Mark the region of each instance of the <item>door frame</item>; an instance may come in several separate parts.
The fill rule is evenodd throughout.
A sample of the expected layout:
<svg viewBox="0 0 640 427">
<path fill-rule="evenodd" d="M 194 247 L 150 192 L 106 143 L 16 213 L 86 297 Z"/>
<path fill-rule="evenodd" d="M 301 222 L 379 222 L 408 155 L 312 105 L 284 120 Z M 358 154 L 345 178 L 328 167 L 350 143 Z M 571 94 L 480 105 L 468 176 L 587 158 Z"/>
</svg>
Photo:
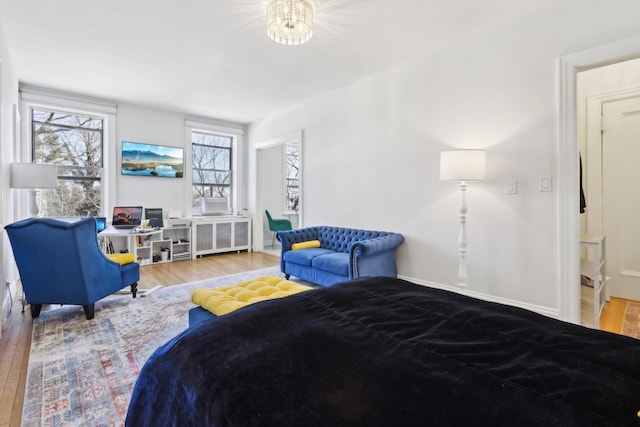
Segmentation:
<svg viewBox="0 0 640 427">
<path fill-rule="evenodd" d="M 259 178 L 261 169 L 266 166 L 259 163 L 259 151 L 276 146 L 283 146 L 288 143 L 298 143 L 300 152 L 300 166 L 302 171 L 302 164 L 303 160 L 302 151 L 303 133 L 301 129 L 287 134 L 254 143 L 250 151 L 249 164 L 249 170 L 253 175 L 250 180 L 253 184 L 250 193 L 250 205 L 253 218 L 252 217 L 253 251 L 264 251 L 264 206 L 260 194 L 260 185 Z M 302 185 L 303 173 L 301 173 L 299 182 L 300 188 L 300 195 L 299 226 L 302 227 L 303 221 L 302 215 L 304 207 L 303 198 L 303 190 Z"/>
<path fill-rule="evenodd" d="M 557 293 L 559 318 L 575 323 L 580 323 L 580 245 L 579 196 L 579 168 L 577 130 L 577 94 L 576 81 L 578 72 L 640 57 L 640 36 L 601 46 L 585 51 L 563 56 L 557 60 L 558 83 L 557 138 L 556 152 L 557 156 L 556 174 L 558 178 L 557 205 L 557 278 L 558 288 Z"/>
<path fill-rule="evenodd" d="M 606 194 L 604 190 L 604 171 L 603 155 L 604 149 L 604 136 L 601 130 L 602 118 L 607 118 L 602 115 L 605 104 L 610 104 L 615 102 L 633 100 L 636 104 L 640 99 L 640 86 L 598 94 L 587 98 L 587 133 L 586 138 L 587 150 L 591 149 L 596 154 L 594 160 L 589 154 L 589 162 L 592 169 L 589 173 L 590 184 L 601 191 L 596 191 L 595 203 L 589 202 L 596 212 L 592 220 L 591 213 L 587 218 L 587 232 L 594 234 L 604 234 L 605 228 L 604 200 Z M 621 264 L 612 264 L 608 258 L 607 263 L 607 272 L 610 272 L 611 281 L 607 288 L 607 294 L 614 292 L 616 296 L 631 299 L 638 299 L 637 293 L 633 292 L 634 286 L 621 285 L 617 277 L 622 276 L 638 278 L 638 271 L 621 269 Z M 622 252 L 613 247 L 611 250 L 607 249 L 607 254 L 617 254 L 617 261 L 620 261 Z M 616 242 L 614 237 L 605 234 L 607 238 L 607 247 Z M 604 119 L 604 127 L 605 133 L 609 124 Z M 633 114 L 638 114 L 636 108 Z M 612 228 L 607 229 L 610 233 Z M 613 222 L 617 222 L 615 217 Z"/>
</svg>

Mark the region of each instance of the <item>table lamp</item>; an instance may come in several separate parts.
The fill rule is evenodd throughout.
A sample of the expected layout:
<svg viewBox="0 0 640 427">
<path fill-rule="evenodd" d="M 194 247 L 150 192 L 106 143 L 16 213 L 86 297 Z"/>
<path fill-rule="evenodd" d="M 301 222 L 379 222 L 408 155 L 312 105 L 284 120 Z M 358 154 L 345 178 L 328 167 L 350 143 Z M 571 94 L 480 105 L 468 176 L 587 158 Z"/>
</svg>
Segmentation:
<svg viewBox="0 0 640 427">
<path fill-rule="evenodd" d="M 36 201 L 36 189 L 55 189 L 57 186 L 57 168 L 55 165 L 32 163 L 12 163 L 10 166 L 10 184 L 11 188 L 22 189 L 30 189 L 31 199 L 30 198 L 29 216 L 37 216 L 39 211 Z"/>
</svg>

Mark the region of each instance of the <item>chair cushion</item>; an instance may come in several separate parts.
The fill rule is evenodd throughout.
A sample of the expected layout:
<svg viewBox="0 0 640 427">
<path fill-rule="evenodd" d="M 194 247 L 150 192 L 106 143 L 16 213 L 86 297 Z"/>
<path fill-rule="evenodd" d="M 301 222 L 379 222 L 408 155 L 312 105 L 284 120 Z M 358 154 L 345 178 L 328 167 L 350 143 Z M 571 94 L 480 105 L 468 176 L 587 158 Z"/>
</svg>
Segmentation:
<svg viewBox="0 0 640 427">
<path fill-rule="evenodd" d="M 287 251 L 282 255 L 285 262 L 289 262 L 301 265 L 310 266 L 312 265 L 312 260 L 316 257 L 323 255 L 334 253 L 334 252 L 328 249 L 318 248 L 309 248 L 307 249 L 302 249 L 293 251 Z"/>
<path fill-rule="evenodd" d="M 349 254 L 341 252 L 331 252 L 331 253 L 315 257 L 312 261 L 312 267 L 321 270 L 333 273 L 338 275 L 345 276 L 349 276 Z"/>
<path fill-rule="evenodd" d="M 122 265 L 130 263 L 135 261 L 135 255 L 132 253 L 115 253 L 113 254 L 106 254 L 106 255 L 109 259 Z"/>
<path fill-rule="evenodd" d="M 191 300 L 209 311 L 219 316 L 229 313 L 247 305 L 266 300 L 280 298 L 311 289 L 312 288 L 275 276 L 266 275 L 234 285 L 216 288 L 202 288 L 196 289 L 191 292 Z"/>
</svg>

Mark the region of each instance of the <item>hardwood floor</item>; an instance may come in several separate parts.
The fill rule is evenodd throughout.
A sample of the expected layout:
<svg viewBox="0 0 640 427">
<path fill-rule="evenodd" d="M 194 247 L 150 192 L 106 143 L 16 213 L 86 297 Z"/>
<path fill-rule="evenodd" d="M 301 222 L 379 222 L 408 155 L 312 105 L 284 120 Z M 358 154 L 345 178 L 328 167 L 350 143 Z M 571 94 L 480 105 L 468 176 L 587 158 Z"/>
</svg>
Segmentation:
<svg viewBox="0 0 640 427">
<path fill-rule="evenodd" d="M 14 306 L 0 340 L 0 427 L 19 427 L 21 423 L 21 417 L 31 339 L 32 321 L 28 307 L 25 313 L 21 313 L 21 304 L 14 299 Z M 278 265 L 279 260 L 278 256 L 256 252 L 243 252 L 241 253 L 220 254 L 203 257 L 197 260 L 183 261 L 172 263 L 144 266 L 141 269 L 140 289 L 151 288 L 157 285 L 169 286 L 214 277 Z"/>
<path fill-rule="evenodd" d="M 612 297 L 610 301 L 605 306 L 600 317 L 600 329 L 603 330 L 619 334 L 622 329 L 623 322 L 626 305 L 630 300 Z"/>
<path fill-rule="evenodd" d="M 0 427 L 20 427 L 31 337 L 32 321 L 28 308 L 25 313 L 21 313 L 20 303 L 16 302 L 0 339 Z M 250 270 L 278 265 L 278 256 L 253 252 L 249 253 L 220 254 L 206 257 L 193 261 L 184 261 L 143 267 L 139 284 L 140 288 L 151 288 L 157 285 L 168 286 Z M 612 297 L 610 302 L 605 307 L 600 321 L 601 329 L 616 333 L 620 333 L 627 300 Z"/>
</svg>

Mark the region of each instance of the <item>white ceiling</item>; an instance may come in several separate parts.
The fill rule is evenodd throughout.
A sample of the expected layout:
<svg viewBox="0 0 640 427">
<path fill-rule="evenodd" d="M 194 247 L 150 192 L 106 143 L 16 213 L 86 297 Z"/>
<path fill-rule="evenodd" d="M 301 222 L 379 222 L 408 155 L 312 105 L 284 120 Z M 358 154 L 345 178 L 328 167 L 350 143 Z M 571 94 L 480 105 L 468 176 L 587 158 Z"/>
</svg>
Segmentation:
<svg viewBox="0 0 640 427">
<path fill-rule="evenodd" d="M 345 86 L 352 82 L 439 47 L 455 38 L 470 34 L 563 0 L 317 0 L 316 27 L 312 39 L 302 46 L 287 46 L 276 44 L 267 37 L 264 20 L 266 0 L 112 0 L 99 2 L 88 0 L 45 1 L 41 0 L 0 0 L 0 16 L 19 80 L 24 83 L 120 101 L 151 106 L 196 115 L 246 123 L 252 122 L 313 97 Z"/>
</svg>

